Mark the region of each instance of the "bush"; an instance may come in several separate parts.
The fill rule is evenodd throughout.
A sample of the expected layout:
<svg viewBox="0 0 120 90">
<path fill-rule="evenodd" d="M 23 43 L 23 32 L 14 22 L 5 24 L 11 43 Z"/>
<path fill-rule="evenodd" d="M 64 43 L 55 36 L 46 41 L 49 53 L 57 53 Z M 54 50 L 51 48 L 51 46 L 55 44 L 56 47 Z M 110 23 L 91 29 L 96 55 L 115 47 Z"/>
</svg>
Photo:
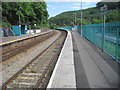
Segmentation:
<svg viewBox="0 0 120 90">
<path fill-rule="evenodd" d="M 57 25 L 53 24 L 51 24 L 50 27 L 50 29 L 56 29 L 57 27 Z"/>
</svg>

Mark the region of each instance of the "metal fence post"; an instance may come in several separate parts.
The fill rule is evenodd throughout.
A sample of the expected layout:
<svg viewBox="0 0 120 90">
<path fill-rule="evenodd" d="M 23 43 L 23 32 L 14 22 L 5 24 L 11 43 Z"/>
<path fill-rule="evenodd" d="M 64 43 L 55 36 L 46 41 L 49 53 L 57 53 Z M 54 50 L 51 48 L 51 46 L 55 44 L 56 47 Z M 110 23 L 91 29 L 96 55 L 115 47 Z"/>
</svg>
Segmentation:
<svg viewBox="0 0 120 90">
<path fill-rule="evenodd" d="M 104 14 L 104 19 L 103 28 L 102 33 L 103 31 L 102 35 L 103 33 L 102 38 L 102 53 L 104 50 L 104 46 L 105 34 L 105 26 L 106 16 Z"/>
<path fill-rule="evenodd" d="M 104 28 L 102 28 L 102 51 L 103 53 L 104 45 Z M 103 25 L 104 25 L 104 24 L 103 23 Z"/>
</svg>

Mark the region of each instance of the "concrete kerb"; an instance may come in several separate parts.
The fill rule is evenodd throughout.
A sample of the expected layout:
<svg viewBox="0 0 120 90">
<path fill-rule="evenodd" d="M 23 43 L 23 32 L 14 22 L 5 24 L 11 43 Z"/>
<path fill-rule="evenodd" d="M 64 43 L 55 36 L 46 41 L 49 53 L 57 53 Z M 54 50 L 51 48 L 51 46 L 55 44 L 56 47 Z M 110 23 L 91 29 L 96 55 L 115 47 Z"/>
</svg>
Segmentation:
<svg viewBox="0 0 120 90">
<path fill-rule="evenodd" d="M 64 44 L 59 57 L 54 69 L 52 75 L 48 84 L 47 89 L 52 88 L 76 88 L 76 80 L 75 75 L 74 60 L 73 47 L 72 36 L 70 31 L 65 29 L 63 29 L 67 31 L 67 36 Z"/>
</svg>

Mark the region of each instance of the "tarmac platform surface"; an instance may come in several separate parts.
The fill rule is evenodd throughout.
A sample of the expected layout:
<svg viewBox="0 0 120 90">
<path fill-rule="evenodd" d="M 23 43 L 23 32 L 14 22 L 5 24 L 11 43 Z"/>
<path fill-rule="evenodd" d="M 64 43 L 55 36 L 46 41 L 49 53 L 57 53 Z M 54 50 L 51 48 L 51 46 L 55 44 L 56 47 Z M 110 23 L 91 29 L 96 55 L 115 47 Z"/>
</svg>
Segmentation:
<svg viewBox="0 0 120 90">
<path fill-rule="evenodd" d="M 107 55 L 103 55 L 106 53 L 100 54 L 101 52 L 98 53 L 95 48 L 91 45 L 89 44 L 92 43 L 86 40 L 86 39 L 76 32 L 70 32 L 73 33 L 68 35 L 69 38 L 71 34 L 72 35 L 72 39 L 66 40 L 65 45 L 64 45 L 61 53 L 54 70 L 52 76 L 50 80 L 47 88 L 116 88 L 120 87 L 120 82 L 119 74 L 119 64 L 114 60 L 110 58 L 111 57 Z M 70 64 L 68 69 L 65 63 L 68 62 L 72 62 L 73 60 L 73 64 Z M 69 76 L 70 75 L 68 73 L 68 72 L 73 74 L 73 77 Z M 73 44 L 72 46 L 70 43 L 70 42 Z M 64 74 L 63 75 L 63 72 L 66 73 Z M 68 76 L 66 75 L 64 75 L 66 74 L 68 74 Z M 73 66 L 74 64 L 74 68 Z M 67 48 L 68 47 L 70 48 Z M 99 52 L 99 49 L 98 50 Z"/>
<path fill-rule="evenodd" d="M 117 88 L 119 85 L 120 87 L 119 82 L 119 78 L 118 74 L 119 68 L 117 61 L 115 64 L 115 60 L 111 60 L 108 58 L 111 62 L 112 63 L 115 65 L 116 65 L 116 72 L 110 64 L 106 62 L 104 58 L 97 53 L 95 49 L 81 36 L 80 35 L 80 34 L 73 32 L 72 31 L 74 41 L 73 39 L 74 53 L 75 66 L 76 76 L 76 80 L 77 84 L 76 84 L 78 88 Z"/>
</svg>

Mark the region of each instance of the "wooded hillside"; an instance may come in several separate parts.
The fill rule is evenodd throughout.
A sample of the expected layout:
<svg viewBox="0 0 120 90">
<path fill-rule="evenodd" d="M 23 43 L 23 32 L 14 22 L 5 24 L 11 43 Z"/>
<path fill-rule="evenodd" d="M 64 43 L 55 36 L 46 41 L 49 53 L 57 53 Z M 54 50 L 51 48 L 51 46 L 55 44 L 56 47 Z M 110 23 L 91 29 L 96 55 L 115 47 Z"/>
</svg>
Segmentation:
<svg viewBox="0 0 120 90">
<path fill-rule="evenodd" d="M 108 7 L 108 9 L 106 17 L 107 17 L 106 20 L 106 22 L 120 21 L 119 14 L 120 6 L 119 8 L 120 4 L 120 1 L 119 3 L 117 2 L 106 2 L 108 3 L 102 2 L 100 2 L 96 4 L 96 7 L 85 9 L 82 11 L 83 13 L 83 20 L 82 18 L 83 23 L 82 23 L 83 25 L 92 24 L 103 23 L 103 15 L 100 14 L 100 9 L 105 3 Z M 70 26 L 74 24 L 75 24 L 75 18 L 74 13 L 76 13 L 76 22 L 77 26 L 78 24 L 80 25 L 81 23 L 81 11 L 79 10 L 75 11 L 71 11 L 62 13 L 54 17 L 52 17 L 49 19 L 49 23 L 54 26 Z"/>
</svg>

